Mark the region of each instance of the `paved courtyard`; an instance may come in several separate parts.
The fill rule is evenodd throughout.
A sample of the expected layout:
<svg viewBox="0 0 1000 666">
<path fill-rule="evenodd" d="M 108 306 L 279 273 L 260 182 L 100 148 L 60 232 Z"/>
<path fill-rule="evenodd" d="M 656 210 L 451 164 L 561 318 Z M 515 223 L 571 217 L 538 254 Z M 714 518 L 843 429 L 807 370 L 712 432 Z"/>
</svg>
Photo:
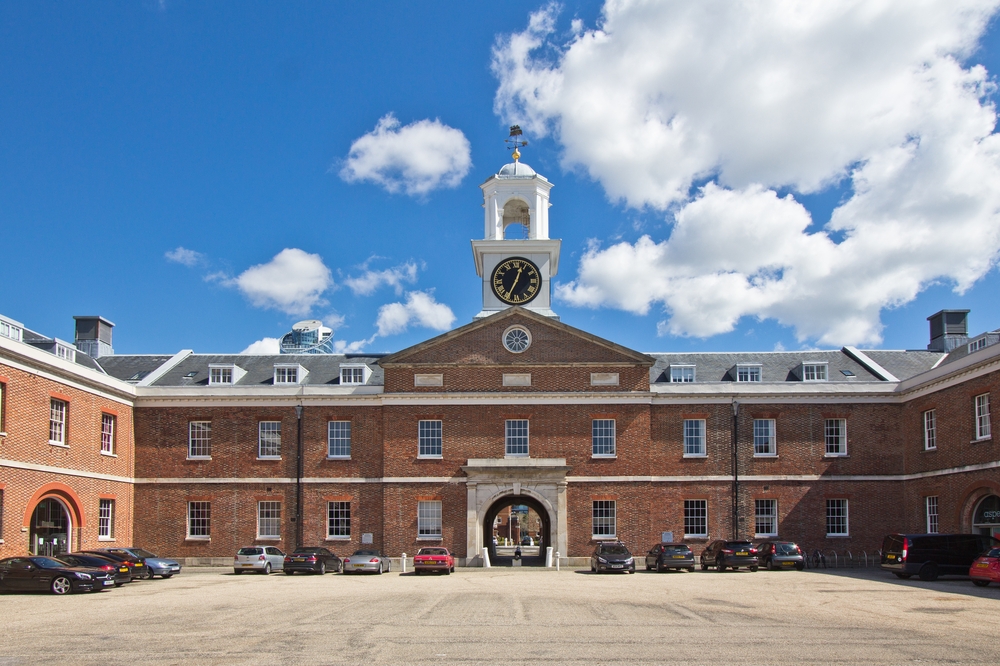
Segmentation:
<svg viewBox="0 0 1000 666">
<path fill-rule="evenodd" d="M 0 665 L 46 663 L 93 664 L 416 664 L 443 663 L 666 664 L 751 663 L 758 664 L 995 663 L 1000 656 L 1000 587 L 976 588 L 967 580 L 901 581 L 880 572 L 709 572 L 596 576 L 584 571 L 524 569 L 467 569 L 450 576 L 385 575 L 381 576 L 234 576 L 229 569 L 189 569 L 171 580 L 139 581 L 109 592 L 61 598 L 42 594 L 7 594 L 0 597 Z"/>
</svg>

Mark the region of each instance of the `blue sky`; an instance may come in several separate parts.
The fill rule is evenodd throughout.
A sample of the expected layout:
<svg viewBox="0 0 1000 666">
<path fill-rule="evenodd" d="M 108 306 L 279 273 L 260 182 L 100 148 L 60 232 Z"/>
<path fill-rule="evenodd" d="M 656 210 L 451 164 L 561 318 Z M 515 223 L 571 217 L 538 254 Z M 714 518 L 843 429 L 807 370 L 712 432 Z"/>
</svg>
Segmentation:
<svg viewBox="0 0 1000 666">
<path fill-rule="evenodd" d="M 943 308 L 969 308 L 972 333 L 998 328 L 1000 166 L 991 119 L 993 74 L 1000 66 L 994 3 L 928 3 L 920 12 L 889 2 L 883 17 L 848 3 L 838 15 L 805 16 L 809 34 L 766 13 L 756 17 L 694 12 L 667 0 L 653 12 L 624 6 L 603 17 L 601 3 L 415 3 L 213 4 L 142 0 L 101 5 L 13 2 L 0 5 L 0 235 L 4 257 L 0 313 L 46 334 L 72 340 L 73 315 L 98 314 L 114 321 L 117 353 L 237 352 L 260 340 L 280 337 L 298 319 L 323 318 L 351 350 L 395 351 L 470 320 L 482 304 L 469 241 L 482 235 L 481 183 L 510 159 L 503 143 L 510 122 L 520 122 L 530 143 L 522 159 L 552 181 L 551 234 L 564 242 L 554 308 L 565 322 L 642 351 L 770 350 L 849 345 L 923 349 L 927 341 L 927 316 Z M 736 48 L 719 42 L 729 28 L 747 38 Z M 896 11 L 907 15 L 905 30 L 894 31 Z"/>
</svg>

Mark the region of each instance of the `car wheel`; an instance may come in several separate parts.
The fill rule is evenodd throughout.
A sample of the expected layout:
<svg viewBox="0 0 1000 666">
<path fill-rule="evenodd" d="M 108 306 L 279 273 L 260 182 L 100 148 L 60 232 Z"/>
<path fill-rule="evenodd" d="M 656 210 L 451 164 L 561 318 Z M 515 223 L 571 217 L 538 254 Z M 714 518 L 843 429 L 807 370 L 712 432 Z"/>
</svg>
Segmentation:
<svg viewBox="0 0 1000 666">
<path fill-rule="evenodd" d="M 377 575 L 381 575 L 383 572 L 383 566 L 381 562 L 380 561 L 378 569 L 376 573 Z"/>
<path fill-rule="evenodd" d="M 898 578 L 903 579 L 909 579 L 911 576 L 911 574 L 907 574 L 895 572 L 894 573 Z"/>
<path fill-rule="evenodd" d="M 285 569 L 284 572 L 287 576 L 292 576 L 294 573 L 294 571 Z"/>
<path fill-rule="evenodd" d="M 449 570 L 449 573 L 454 573 L 455 569 L 454 565 L 452 565 Z"/>
<path fill-rule="evenodd" d="M 769 571 L 774 571 L 775 569 L 774 563 L 772 559 L 768 558 L 764 564 L 764 567 Z"/>
<path fill-rule="evenodd" d="M 163 574 L 162 577 L 163 579 L 167 579 L 171 578 L 173 574 L 172 573 L 170 574 Z"/>
<path fill-rule="evenodd" d="M 52 592 L 57 595 L 62 595 L 69 594 L 72 589 L 71 581 L 66 576 L 57 576 L 52 582 L 50 588 Z"/>
<path fill-rule="evenodd" d="M 798 562 L 795 564 L 795 568 L 799 571 L 803 571 L 805 568 L 805 563 L 803 562 Z"/>
<path fill-rule="evenodd" d="M 722 572 L 726 570 L 726 566 L 723 561 L 724 560 L 718 559 L 716 561 L 716 565 L 717 571 Z"/>
<path fill-rule="evenodd" d="M 758 567 L 756 566 L 752 566 L 748 569 L 752 572 L 756 572 L 758 571 Z"/>
<path fill-rule="evenodd" d="M 663 572 L 665 570 L 664 569 L 659 562 L 658 562 L 655 568 L 656 572 L 659 573 Z"/>
<path fill-rule="evenodd" d="M 321 562 L 319 568 L 319 572 L 318 570 L 319 575 L 324 575 L 326 572 L 326 564 L 325 562 Z"/>
<path fill-rule="evenodd" d="M 238 569 L 234 569 L 234 575 L 242 575 L 243 571 L 244 570 Z"/>
<path fill-rule="evenodd" d="M 736 566 L 734 566 L 733 565 L 732 570 L 735 571 L 739 570 L 740 567 Z"/>
<path fill-rule="evenodd" d="M 271 565 L 268 561 L 268 563 L 266 563 L 264 569 L 262 570 L 262 574 L 265 575 L 269 575 L 271 572 Z"/>
<path fill-rule="evenodd" d="M 918 573 L 919 578 L 924 581 L 935 581 L 938 577 L 938 569 L 936 563 L 928 562 L 921 567 Z"/>
<path fill-rule="evenodd" d="M 147 568 L 147 572 L 145 576 L 143 577 L 147 580 L 153 580 L 153 579 L 155 575 L 152 569 L 151 568 Z"/>
<path fill-rule="evenodd" d="M 977 579 L 973 579 L 972 581 L 975 585 L 980 587 L 984 587 L 988 586 L 990 582 L 989 580 Z"/>
<path fill-rule="evenodd" d="M 708 570 L 708 564 L 703 560 L 701 560 L 700 565 L 701 570 L 704 571 Z"/>
<path fill-rule="evenodd" d="M 695 567 L 693 566 L 689 567 L 687 569 L 688 572 L 692 573 L 695 571 Z"/>
<path fill-rule="evenodd" d="M 445 575 L 450 575 L 451 571 L 450 567 L 449 569 L 445 569 L 444 572 Z"/>
</svg>

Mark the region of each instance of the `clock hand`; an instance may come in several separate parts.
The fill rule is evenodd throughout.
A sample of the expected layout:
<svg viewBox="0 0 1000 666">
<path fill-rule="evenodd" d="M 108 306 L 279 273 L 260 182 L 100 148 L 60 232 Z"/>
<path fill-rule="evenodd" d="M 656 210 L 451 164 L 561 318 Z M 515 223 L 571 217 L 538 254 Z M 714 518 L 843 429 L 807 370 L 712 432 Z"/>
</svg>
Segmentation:
<svg viewBox="0 0 1000 666">
<path fill-rule="evenodd" d="M 519 267 L 517 275 L 515 279 L 510 288 L 510 292 L 512 293 L 518 282 L 520 277 L 523 270 L 523 266 Z"/>
</svg>

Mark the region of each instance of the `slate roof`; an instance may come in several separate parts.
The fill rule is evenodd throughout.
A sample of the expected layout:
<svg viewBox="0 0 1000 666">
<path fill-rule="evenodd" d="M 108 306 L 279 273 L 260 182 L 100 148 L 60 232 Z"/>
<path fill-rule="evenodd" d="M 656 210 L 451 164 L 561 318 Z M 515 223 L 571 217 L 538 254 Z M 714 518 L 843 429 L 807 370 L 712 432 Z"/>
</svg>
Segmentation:
<svg viewBox="0 0 1000 666">
<path fill-rule="evenodd" d="M 120 380 L 132 383 L 136 383 L 171 359 L 172 355 L 143 354 L 145 355 L 113 355 L 100 357 L 99 362 L 107 374 Z"/>
<path fill-rule="evenodd" d="M 922 350 L 860 350 L 866 355 L 900 380 L 904 380 L 931 369 L 947 355 L 942 352 Z"/>
<path fill-rule="evenodd" d="M 695 383 L 736 382 L 735 369 L 738 364 L 759 364 L 761 368 L 761 383 L 801 381 L 801 366 L 804 361 L 826 362 L 828 366 L 828 382 L 864 382 L 881 381 L 878 377 L 840 350 L 794 352 L 682 353 L 650 353 L 657 360 L 650 372 L 650 383 L 670 383 L 670 365 L 695 365 Z M 842 369 L 851 372 L 853 376 L 843 375 Z"/>
</svg>

